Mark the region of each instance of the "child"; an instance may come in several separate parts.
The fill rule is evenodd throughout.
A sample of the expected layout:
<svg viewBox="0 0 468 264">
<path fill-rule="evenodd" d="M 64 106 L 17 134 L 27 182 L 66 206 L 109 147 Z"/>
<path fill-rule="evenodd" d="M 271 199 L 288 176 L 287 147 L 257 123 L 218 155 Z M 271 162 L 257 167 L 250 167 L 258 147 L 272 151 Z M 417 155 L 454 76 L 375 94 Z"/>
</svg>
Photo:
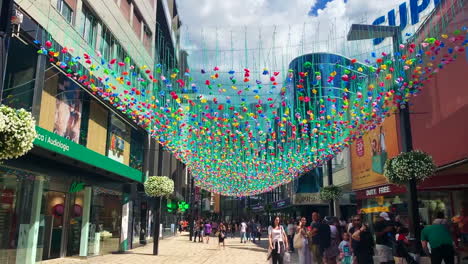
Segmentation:
<svg viewBox="0 0 468 264">
<path fill-rule="evenodd" d="M 409 232 L 408 228 L 404 227 L 400 227 L 397 231 L 396 239 L 397 245 L 396 252 L 396 256 L 399 261 L 399 263 L 403 263 L 402 259 L 406 260 L 406 263 L 413 264 L 413 263 L 417 263 L 414 259 L 408 252 L 408 247 L 410 243 L 409 242 L 407 238 Z"/>
<path fill-rule="evenodd" d="M 341 264 L 351 264 L 352 262 L 352 254 L 350 244 L 350 238 L 349 233 L 343 233 L 343 236 L 342 234 L 343 239 L 340 243 L 339 245 L 340 255 Z"/>
</svg>

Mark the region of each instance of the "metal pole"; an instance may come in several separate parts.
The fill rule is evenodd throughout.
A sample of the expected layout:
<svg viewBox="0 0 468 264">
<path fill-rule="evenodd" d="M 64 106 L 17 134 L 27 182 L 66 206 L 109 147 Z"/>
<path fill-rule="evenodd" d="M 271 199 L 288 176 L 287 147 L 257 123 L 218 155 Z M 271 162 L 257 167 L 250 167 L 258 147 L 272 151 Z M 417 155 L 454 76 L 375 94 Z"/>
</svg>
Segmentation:
<svg viewBox="0 0 468 264">
<path fill-rule="evenodd" d="M 412 178 L 407 185 L 407 189 L 409 193 L 408 210 L 409 216 L 411 220 L 409 224 L 410 238 L 414 243 L 414 245 L 412 249 L 415 254 L 421 252 L 420 235 L 420 226 L 419 209 L 417 193 L 417 182 Z M 408 104 L 401 104 L 399 115 L 400 119 L 400 130 L 402 137 L 402 152 L 408 152 L 413 150 L 413 146 L 412 139 L 410 118 Z"/>
<path fill-rule="evenodd" d="M 409 228 L 410 235 L 409 237 L 412 242 L 413 246 L 411 250 L 418 255 L 422 251 L 421 240 L 421 236 L 419 210 L 417 190 L 417 182 L 412 178 L 407 185 L 407 191 L 409 192 L 408 211 L 410 219 Z M 409 152 L 413 150 L 413 146 L 412 137 L 410 115 L 409 106 L 406 102 L 400 105 L 399 118 L 400 131 L 402 139 L 402 152 Z M 399 46 L 402 40 L 401 32 L 398 27 L 392 39 L 393 41 L 393 46 L 394 54 L 397 54 L 399 51 Z"/>
<path fill-rule="evenodd" d="M 333 178 L 332 163 L 332 159 L 329 159 L 327 162 L 327 167 L 328 181 L 328 185 L 333 185 Z M 335 213 L 334 206 L 334 201 L 333 199 L 329 201 L 329 212 L 330 216 L 334 216 L 334 211 Z"/>
<path fill-rule="evenodd" d="M 191 176 L 190 193 L 190 208 L 189 227 L 189 240 L 192 241 L 194 225 L 193 224 L 195 218 L 194 215 L 194 202 L 195 196 L 194 198 L 195 193 L 194 186 L 194 180 Z"/>
<path fill-rule="evenodd" d="M 161 197 L 157 197 L 153 199 L 153 209 L 154 207 L 153 218 L 154 227 L 153 234 L 153 255 L 158 255 L 159 242 L 160 228 L 160 203 Z"/>
</svg>

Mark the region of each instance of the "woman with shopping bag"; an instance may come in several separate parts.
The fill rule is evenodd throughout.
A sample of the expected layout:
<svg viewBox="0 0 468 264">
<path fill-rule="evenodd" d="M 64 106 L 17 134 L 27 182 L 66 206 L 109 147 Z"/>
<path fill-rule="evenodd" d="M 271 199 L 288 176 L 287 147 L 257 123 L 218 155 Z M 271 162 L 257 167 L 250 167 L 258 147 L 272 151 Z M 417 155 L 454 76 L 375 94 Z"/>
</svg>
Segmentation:
<svg viewBox="0 0 468 264">
<path fill-rule="evenodd" d="M 311 257 L 308 243 L 307 232 L 306 222 L 307 222 L 305 217 L 302 217 L 298 224 L 295 235 L 293 240 L 294 248 L 297 249 L 298 254 L 299 258 L 299 264 L 310 264 L 312 263 L 312 259 Z"/>
</svg>

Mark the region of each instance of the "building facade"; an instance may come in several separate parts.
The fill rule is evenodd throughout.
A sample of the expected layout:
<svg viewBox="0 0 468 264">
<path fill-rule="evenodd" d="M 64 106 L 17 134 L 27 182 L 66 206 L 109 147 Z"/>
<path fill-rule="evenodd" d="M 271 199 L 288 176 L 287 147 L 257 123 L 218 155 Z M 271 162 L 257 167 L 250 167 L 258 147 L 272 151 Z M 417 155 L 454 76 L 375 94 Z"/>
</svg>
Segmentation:
<svg viewBox="0 0 468 264">
<path fill-rule="evenodd" d="M 99 65 L 98 57 L 107 62 L 114 58 L 128 62 L 125 67 L 113 69 L 120 73 L 130 66 L 153 68 L 158 61 L 159 47 L 156 40 L 163 37 L 171 40 L 173 50 L 165 51 L 174 54 L 173 64 L 177 66 L 179 18 L 177 14 L 175 1 L 137 0 L 96 1 L 68 0 L 47 0 L 33 1 L 25 0 L 14 4 L 14 12 L 23 18 L 12 27 L 3 88 L 0 92 L 3 104 L 16 108 L 24 108 L 31 112 L 36 119 L 38 136 L 30 153 L 16 160 L 10 160 L 0 165 L 0 263 L 34 263 L 42 260 L 70 256 L 85 257 L 126 250 L 146 243 L 154 226 L 151 221 L 151 201 L 145 197 L 142 184 L 148 176 L 161 175 L 169 176 L 175 181 L 176 191 L 172 200 L 187 200 L 188 174 L 184 166 L 151 138 L 146 130 L 140 127 L 136 121 L 123 114 L 115 105 L 99 96 L 89 84 L 100 81 L 103 76 L 94 76 L 89 67 L 73 61 L 73 57 L 85 54 L 101 54 L 93 59 L 95 64 Z M 37 49 L 47 41 L 56 50 L 57 54 L 41 54 Z M 176 222 L 177 214 L 163 214 L 163 229 Z M 125 87 L 111 80 L 108 85 L 121 92 Z M 89 83 L 77 80 L 73 72 L 89 77 Z M 157 18 L 157 7 L 161 8 L 163 16 Z M 136 87 L 144 90 L 152 87 L 146 87 Z M 165 30 L 168 36 L 161 36 Z"/>
</svg>

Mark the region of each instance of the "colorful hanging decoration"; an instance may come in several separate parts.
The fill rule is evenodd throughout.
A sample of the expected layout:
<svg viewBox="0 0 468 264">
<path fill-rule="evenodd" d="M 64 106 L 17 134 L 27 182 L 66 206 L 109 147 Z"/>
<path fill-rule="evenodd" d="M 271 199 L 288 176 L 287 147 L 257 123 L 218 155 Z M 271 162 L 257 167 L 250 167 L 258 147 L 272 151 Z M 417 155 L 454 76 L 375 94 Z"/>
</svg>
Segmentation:
<svg viewBox="0 0 468 264">
<path fill-rule="evenodd" d="M 428 38 L 420 43 L 406 43 L 399 46 L 399 51 L 394 54 L 370 54 L 372 58 L 363 63 L 354 58 L 343 58 L 334 65 L 323 67 L 322 61 L 307 61 L 295 68 L 283 72 L 266 69 L 232 69 L 217 65 L 196 70 L 169 68 L 158 64 L 153 71 L 147 65 L 137 66 L 128 57 L 121 61 L 114 59 L 107 61 L 99 54 L 82 54 L 75 56 L 70 54 L 71 47 L 63 47 L 61 55 L 56 53 L 51 41 L 45 42 L 37 52 L 45 55 L 71 78 L 78 81 L 147 130 L 156 140 L 188 166 L 195 179 L 196 185 L 213 192 L 228 195 L 239 196 L 254 195 L 271 190 L 326 162 L 368 131 L 378 126 L 402 104 L 408 103 L 409 99 L 421 92 L 425 83 L 465 51 L 467 29 L 461 32 L 447 33 L 435 38 Z M 77 64 L 85 65 L 87 72 L 78 72 Z"/>
</svg>

